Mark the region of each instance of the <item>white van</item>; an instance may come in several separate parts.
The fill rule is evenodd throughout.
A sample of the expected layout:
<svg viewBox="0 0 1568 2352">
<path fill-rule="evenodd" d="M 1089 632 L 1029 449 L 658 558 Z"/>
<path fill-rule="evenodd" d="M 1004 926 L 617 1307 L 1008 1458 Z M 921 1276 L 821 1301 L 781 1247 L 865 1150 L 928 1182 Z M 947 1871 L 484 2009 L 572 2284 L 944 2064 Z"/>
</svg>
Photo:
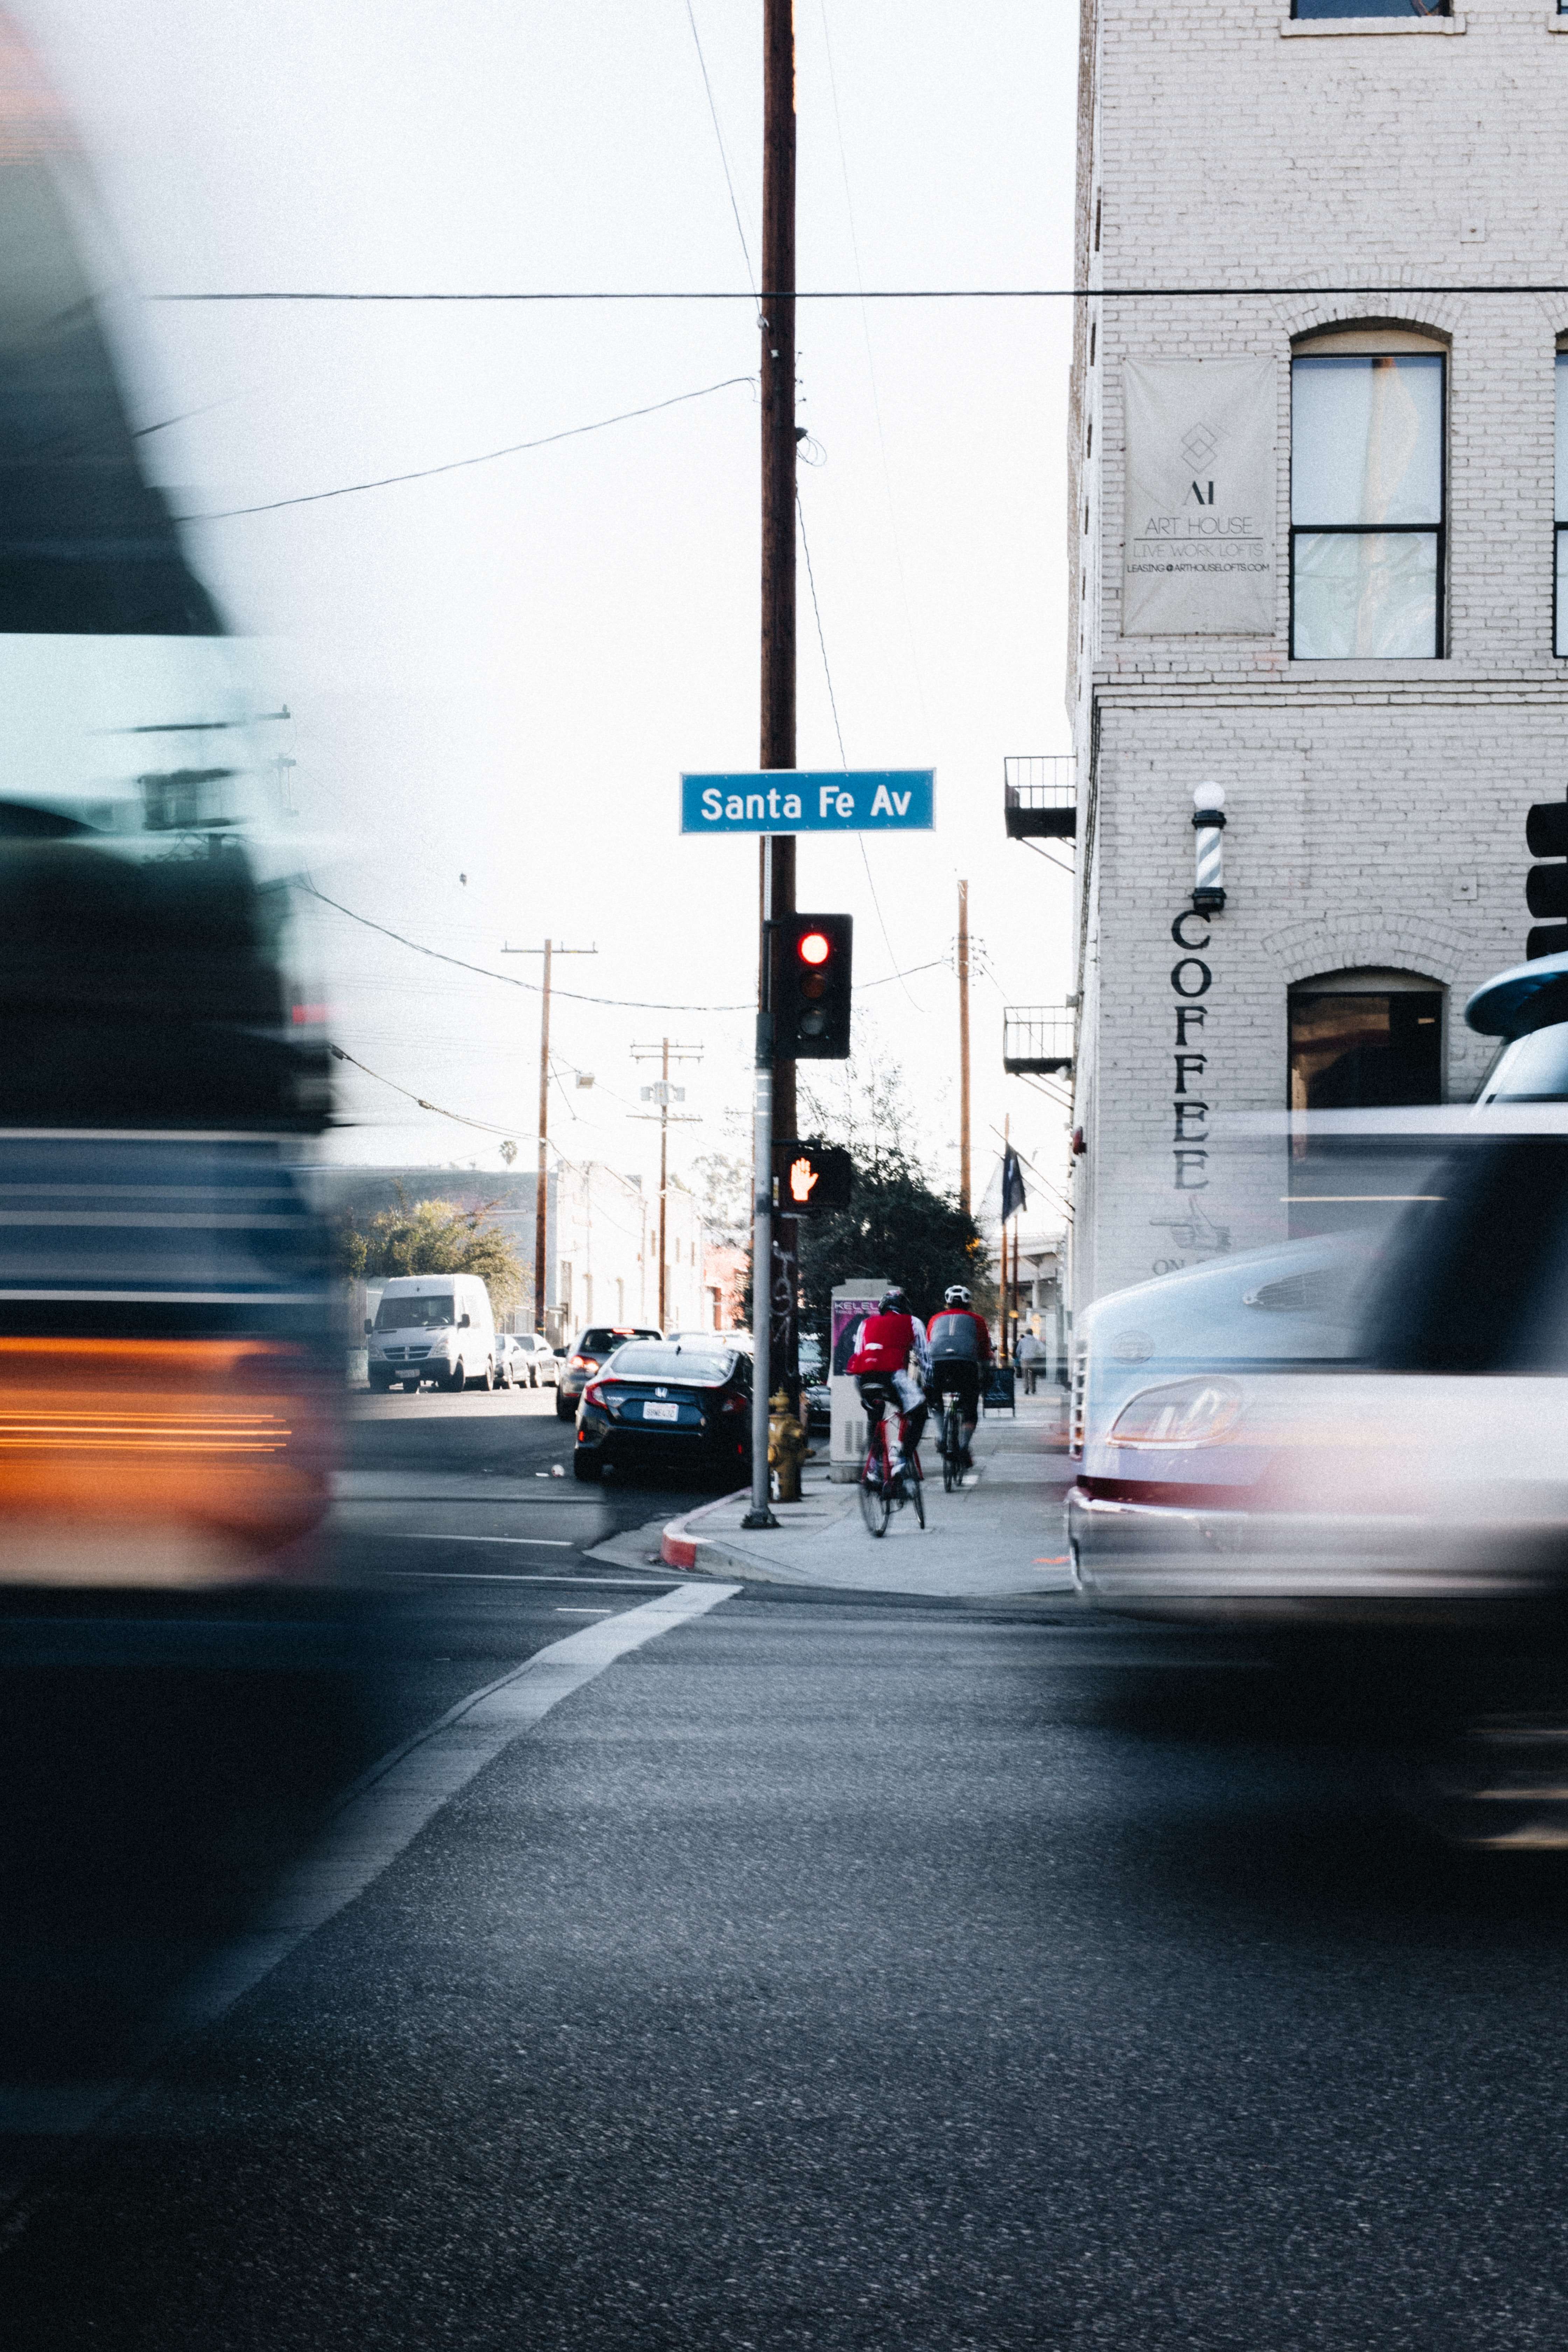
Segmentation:
<svg viewBox="0 0 1568 2352">
<path fill-rule="evenodd" d="M 427 1379 L 455 1391 L 474 1384 L 489 1391 L 495 1382 L 496 1339 L 491 1304 L 483 1279 L 473 1275 L 447 1274 L 391 1278 L 384 1286 L 375 1317 L 366 1320 L 368 1373 L 371 1391 L 385 1392 L 399 1383 L 411 1391 Z"/>
</svg>

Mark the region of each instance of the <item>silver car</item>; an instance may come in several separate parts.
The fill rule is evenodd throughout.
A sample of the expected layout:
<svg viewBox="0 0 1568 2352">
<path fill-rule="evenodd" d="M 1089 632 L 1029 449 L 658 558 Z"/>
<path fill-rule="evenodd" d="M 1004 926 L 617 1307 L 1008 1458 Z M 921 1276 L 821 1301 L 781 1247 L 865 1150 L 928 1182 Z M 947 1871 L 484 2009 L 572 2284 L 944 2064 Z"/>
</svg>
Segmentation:
<svg viewBox="0 0 1568 2352">
<path fill-rule="evenodd" d="M 1240 1621 L 1440 1623 L 1558 1610 L 1568 1589 L 1568 956 L 1539 960 L 1479 991 L 1467 1010 L 1473 1027 L 1511 1039 L 1471 1109 L 1332 1115 L 1364 1126 L 1383 1150 L 1395 1128 L 1426 1150 L 1426 1171 L 1382 1235 L 1345 1234 L 1190 1269 L 1099 1301 L 1080 1317 L 1072 1414 L 1079 1472 L 1068 1506 L 1074 1578 L 1088 1600 L 1114 1612 Z"/>
<path fill-rule="evenodd" d="M 559 1384 L 560 1361 L 542 1335 L 525 1333 L 498 1337 L 497 1373 L 499 1385 L 535 1388 Z"/>
</svg>

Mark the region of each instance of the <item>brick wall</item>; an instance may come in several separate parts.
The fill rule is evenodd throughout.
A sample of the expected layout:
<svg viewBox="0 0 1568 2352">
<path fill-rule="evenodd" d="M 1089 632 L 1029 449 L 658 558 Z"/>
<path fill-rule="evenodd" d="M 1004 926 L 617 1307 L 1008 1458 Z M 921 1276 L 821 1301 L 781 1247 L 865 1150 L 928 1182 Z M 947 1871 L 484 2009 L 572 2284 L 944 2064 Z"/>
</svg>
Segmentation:
<svg viewBox="0 0 1568 2352">
<path fill-rule="evenodd" d="M 1226 787 L 1226 908 L 1210 931 L 1202 1078 L 1211 1130 L 1228 1113 L 1285 1108 L 1287 991 L 1292 981 L 1352 965 L 1388 965 L 1430 976 L 1449 991 L 1445 1042 L 1449 1096 L 1468 1096 L 1491 1049 L 1463 1026 L 1465 994 L 1524 952 L 1524 810 L 1568 789 L 1563 665 L 1552 654 L 1554 351 L 1568 324 L 1568 296 L 1416 292 L 1417 286 L 1568 282 L 1560 234 L 1568 47 L 1542 5 L 1505 0 L 1370 36 L 1288 24 L 1283 6 L 1228 5 L 1172 15 L 1094 0 L 1084 10 L 1079 128 L 1079 282 L 1093 285 L 1391 289 L 1080 303 L 1071 417 L 1073 616 L 1069 690 L 1080 772 L 1081 961 L 1078 1113 L 1089 1144 L 1076 1182 L 1075 1303 L 1175 1263 L 1283 1233 L 1277 1168 L 1215 1153 L 1184 1200 L 1175 1182 L 1176 1114 L 1173 921 L 1193 887 L 1193 787 L 1215 780 Z M 1293 337 L 1374 320 L 1438 335 L 1448 346 L 1447 657 L 1436 661 L 1292 663 L 1288 654 L 1289 363 Z M 1272 356 L 1279 371 L 1278 609 L 1271 636 L 1121 637 L 1123 358 Z"/>
</svg>

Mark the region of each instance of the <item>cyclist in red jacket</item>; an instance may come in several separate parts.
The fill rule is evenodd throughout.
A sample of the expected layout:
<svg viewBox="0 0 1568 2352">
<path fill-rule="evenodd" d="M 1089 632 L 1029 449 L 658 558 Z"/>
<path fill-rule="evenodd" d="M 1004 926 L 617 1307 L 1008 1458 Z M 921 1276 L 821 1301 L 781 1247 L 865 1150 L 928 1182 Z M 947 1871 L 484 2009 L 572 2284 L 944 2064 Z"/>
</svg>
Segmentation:
<svg viewBox="0 0 1568 2352">
<path fill-rule="evenodd" d="M 950 1391 L 958 1393 L 963 1433 L 962 1461 L 964 1467 L 972 1466 L 972 1442 L 978 1417 L 982 1385 L 992 1366 L 993 1355 L 987 1323 L 972 1310 L 971 1293 L 966 1287 L 955 1285 L 945 1290 L 942 1310 L 931 1318 L 927 1334 L 932 1363 L 929 1389 L 935 1401 Z"/>
<path fill-rule="evenodd" d="M 868 1430 L 877 1427 L 889 1403 L 896 1404 L 900 1417 L 898 1435 L 889 1444 L 889 1471 L 895 1481 L 902 1471 L 904 1450 L 917 1447 L 928 1412 L 921 1388 L 931 1363 L 924 1329 L 910 1310 L 905 1292 L 895 1286 L 883 1295 L 877 1314 L 865 1318 L 847 1370 L 857 1378 L 858 1393 L 866 1410 Z"/>
</svg>

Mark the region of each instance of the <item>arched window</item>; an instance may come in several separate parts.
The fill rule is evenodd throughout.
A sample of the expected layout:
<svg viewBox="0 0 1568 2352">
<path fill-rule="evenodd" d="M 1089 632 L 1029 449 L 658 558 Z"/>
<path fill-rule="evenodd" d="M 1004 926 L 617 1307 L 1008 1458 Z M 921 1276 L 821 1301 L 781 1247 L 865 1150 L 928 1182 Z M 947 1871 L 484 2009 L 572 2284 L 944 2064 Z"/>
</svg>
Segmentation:
<svg viewBox="0 0 1568 2352">
<path fill-rule="evenodd" d="M 1393 328 L 1341 331 L 1302 339 L 1292 355 L 1290 648 L 1293 658 L 1431 658 L 1442 653 L 1446 490 L 1445 464 L 1446 350 L 1436 338 Z"/>
<path fill-rule="evenodd" d="M 1361 968 L 1323 974 L 1297 983 L 1289 991 L 1289 1107 L 1295 1111 L 1395 1107 L 1439 1103 L 1443 1093 L 1443 987 L 1426 977 L 1393 969 Z"/>
</svg>

